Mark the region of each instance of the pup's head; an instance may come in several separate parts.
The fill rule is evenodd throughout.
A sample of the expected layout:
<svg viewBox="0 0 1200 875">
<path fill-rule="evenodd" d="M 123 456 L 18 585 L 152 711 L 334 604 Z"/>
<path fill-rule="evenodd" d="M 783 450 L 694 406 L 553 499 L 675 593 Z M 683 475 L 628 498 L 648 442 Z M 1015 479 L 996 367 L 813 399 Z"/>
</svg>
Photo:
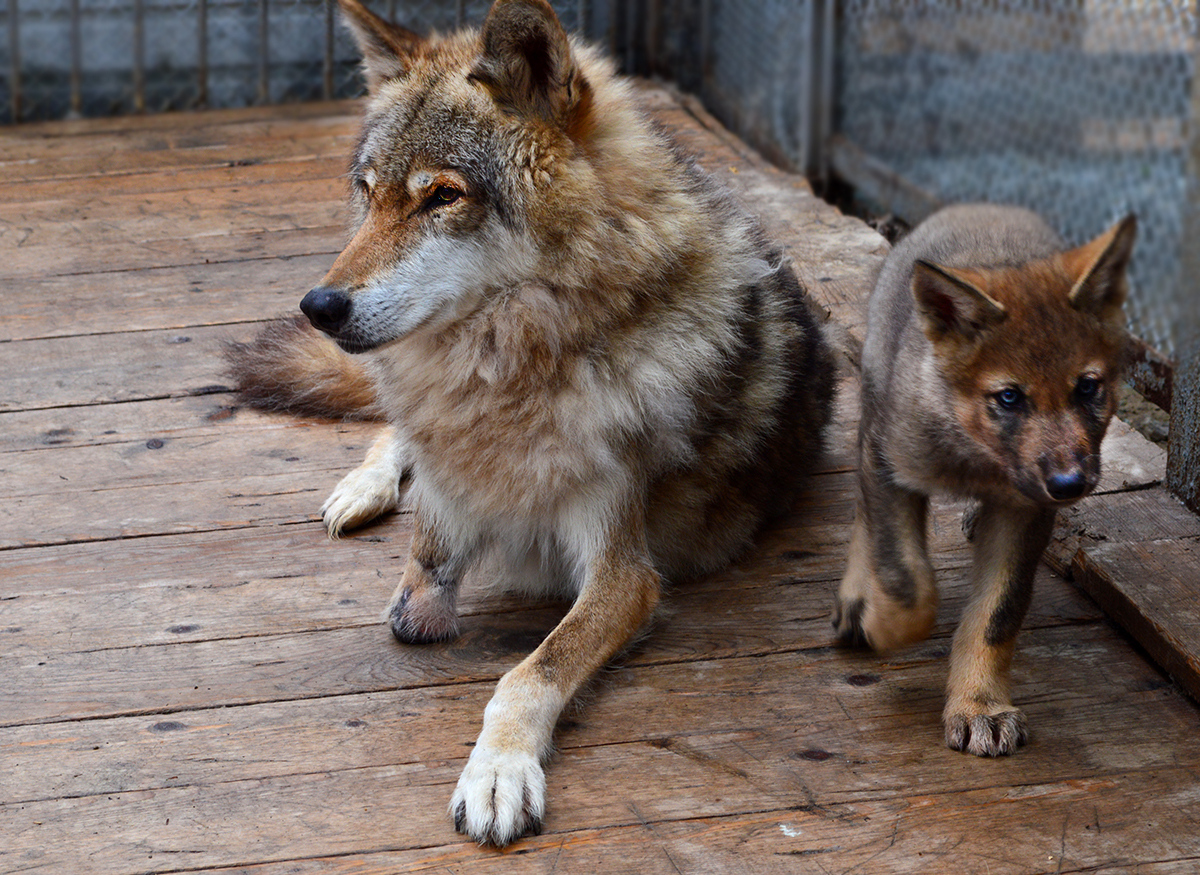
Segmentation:
<svg viewBox="0 0 1200 875">
<path fill-rule="evenodd" d="M 985 452 L 1022 496 L 1038 504 L 1052 506 L 1070 503 L 1092 491 L 1100 478 L 1100 445 L 1116 404 L 1117 383 L 1121 376 L 1124 342 L 1122 307 L 1127 293 L 1126 271 L 1136 234 L 1136 220 L 1130 215 L 1088 244 L 1049 258 L 1018 266 L 982 269 L 950 268 L 923 261 L 916 264 L 911 285 L 924 332 L 934 346 L 961 429 Z"/>
<path fill-rule="evenodd" d="M 491 291 L 516 285 L 533 277 L 545 243 L 545 226 L 565 234 L 562 222 L 546 221 L 572 194 L 569 186 L 550 184 L 563 165 L 576 158 L 587 135 L 591 92 L 560 23 L 546 0 L 496 0 L 480 31 L 426 39 L 381 19 L 356 0 L 338 0 L 362 52 L 371 99 L 350 172 L 356 232 L 323 281 L 300 304 L 312 323 L 350 352 L 367 351 L 423 328 L 443 325 L 470 312 Z"/>
</svg>

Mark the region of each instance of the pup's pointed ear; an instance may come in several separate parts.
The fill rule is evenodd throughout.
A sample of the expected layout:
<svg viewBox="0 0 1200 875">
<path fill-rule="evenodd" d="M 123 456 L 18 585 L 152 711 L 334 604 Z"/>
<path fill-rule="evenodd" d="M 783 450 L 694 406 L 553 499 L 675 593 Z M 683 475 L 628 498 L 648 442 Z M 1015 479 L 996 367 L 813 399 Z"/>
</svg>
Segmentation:
<svg viewBox="0 0 1200 875">
<path fill-rule="evenodd" d="M 497 0 L 488 13 L 481 30 L 482 55 L 469 77 L 484 86 L 496 101 L 504 108 L 526 116 L 534 116 L 561 127 L 567 125 L 572 110 L 583 98 L 587 85 L 572 58 L 569 38 L 547 0 Z"/>
<path fill-rule="evenodd" d="M 382 83 L 404 76 L 409 68 L 412 55 L 424 41 L 422 37 L 373 13 L 359 0 L 338 0 L 344 19 L 352 33 L 363 57 L 363 69 L 365 73 L 369 92 L 374 94 Z"/>
<path fill-rule="evenodd" d="M 1121 310 L 1128 292 L 1126 272 L 1131 257 L 1136 236 L 1136 217 L 1131 214 L 1122 219 L 1094 240 L 1064 254 L 1063 258 L 1069 272 L 1075 279 L 1069 298 L 1071 307 L 1093 315 L 1105 322 L 1122 322 Z"/>
<path fill-rule="evenodd" d="M 1003 306 L 980 289 L 981 277 L 976 271 L 943 267 L 924 260 L 915 262 L 912 280 L 912 290 L 925 333 L 935 343 L 951 338 L 971 340 L 990 327 L 1003 321 L 1008 315 Z"/>
</svg>

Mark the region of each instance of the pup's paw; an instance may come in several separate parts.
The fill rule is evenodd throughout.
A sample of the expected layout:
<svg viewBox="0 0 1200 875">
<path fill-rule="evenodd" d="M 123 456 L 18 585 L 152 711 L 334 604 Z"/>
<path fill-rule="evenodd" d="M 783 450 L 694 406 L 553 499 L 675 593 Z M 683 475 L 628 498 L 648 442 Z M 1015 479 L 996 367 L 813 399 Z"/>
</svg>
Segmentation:
<svg viewBox="0 0 1200 875">
<path fill-rule="evenodd" d="M 966 710 L 948 711 L 944 716 L 945 739 L 947 746 L 954 750 L 967 752 L 977 756 L 1005 756 L 1014 754 L 1029 739 L 1026 718 L 1022 712 L 1009 704 L 989 710 L 970 711 Z"/>
<path fill-rule="evenodd" d="M 839 646 L 862 648 L 869 646 L 862 624 L 862 617 L 864 609 L 864 601 L 860 599 L 845 601 L 839 597 L 836 602 L 832 621 L 835 632 L 836 642 Z"/>
<path fill-rule="evenodd" d="M 348 473 L 340 482 L 321 508 L 322 517 L 330 537 L 337 539 L 345 530 L 357 527 L 397 507 L 400 499 L 400 480 L 392 471 L 374 467 L 362 466 Z"/>
<path fill-rule="evenodd" d="M 491 750 L 478 745 L 472 753 L 455 789 L 449 807 L 457 830 L 480 843 L 503 847 L 526 833 L 541 833 L 545 796 L 545 775 L 536 758 L 524 753 Z"/>
<path fill-rule="evenodd" d="M 835 608 L 833 622 L 837 644 L 849 647 L 868 647 L 880 652 L 892 651 L 928 638 L 936 621 L 937 603 L 936 590 L 932 597 L 911 607 L 904 607 L 878 597 L 869 603 L 859 599 L 847 599 L 839 595 Z"/>
</svg>

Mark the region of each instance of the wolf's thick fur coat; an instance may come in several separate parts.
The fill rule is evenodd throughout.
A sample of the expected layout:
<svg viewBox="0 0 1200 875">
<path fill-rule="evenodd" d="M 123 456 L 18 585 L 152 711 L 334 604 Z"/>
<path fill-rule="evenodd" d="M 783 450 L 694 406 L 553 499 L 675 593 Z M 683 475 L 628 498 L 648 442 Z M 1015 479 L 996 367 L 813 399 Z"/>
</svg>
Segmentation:
<svg viewBox="0 0 1200 875">
<path fill-rule="evenodd" d="M 355 0 L 340 0 L 364 53 L 370 96 L 351 168 L 354 235 L 320 286 L 304 299 L 305 312 L 352 357 L 305 324 L 285 321 L 231 351 L 236 380 L 248 399 L 272 408 L 335 416 L 380 412 L 389 424 L 362 466 L 344 479 L 322 510 L 331 535 L 395 507 L 401 478 L 408 474 L 415 529 L 412 552 L 387 614 L 395 635 L 406 643 L 436 640 L 456 633 L 455 593 L 462 574 L 486 552 L 506 560 L 517 586 L 573 598 L 570 612 L 537 651 L 501 680 L 451 804 L 457 827 L 478 840 L 502 845 L 541 825 L 545 787 L 542 768 L 560 710 L 586 680 L 649 621 L 663 585 L 721 567 L 745 550 L 765 519 L 788 507 L 820 452 L 834 387 L 834 361 L 794 272 L 750 217 L 648 122 L 629 86 L 595 49 L 568 38 L 545 0 L 498 0 L 480 30 L 422 38 L 376 17 Z"/>
<path fill-rule="evenodd" d="M 1125 272 L 1132 250 L 1136 222 L 1129 216 L 1089 243 L 1070 251 L 1042 219 L 1025 209 L 967 204 L 941 211 L 919 226 L 889 254 L 873 292 L 862 359 L 863 385 L 859 443 L 858 501 L 847 570 L 840 589 L 834 622 L 841 640 L 887 650 L 925 638 L 933 625 L 939 600 L 925 534 L 928 495 L 945 492 L 978 499 L 963 526 L 973 540 L 972 596 L 953 641 L 944 720 L 947 745 L 981 755 L 1011 754 L 1026 739 L 1026 724 L 1009 693 L 1009 668 L 1017 634 L 1029 604 L 1035 568 L 1051 534 L 1056 512 L 1092 491 L 1100 477 L 1100 445 L 1114 410 L 1123 363 Z"/>
</svg>

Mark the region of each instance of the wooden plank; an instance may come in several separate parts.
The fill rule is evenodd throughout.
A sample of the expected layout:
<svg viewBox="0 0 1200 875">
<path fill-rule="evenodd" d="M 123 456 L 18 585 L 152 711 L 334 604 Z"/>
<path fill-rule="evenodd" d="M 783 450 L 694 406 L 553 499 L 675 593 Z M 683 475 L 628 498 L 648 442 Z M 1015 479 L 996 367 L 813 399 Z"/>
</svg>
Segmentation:
<svg viewBox="0 0 1200 875">
<path fill-rule="evenodd" d="M 98 335 L 78 335 L 0 344 L 0 371 L 6 374 L 5 392 L 0 397 L 0 412 L 101 404 L 209 394 L 229 390 L 222 384 L 224 367 L 220 345 L 227 339 L 245 339 L 253 335 L 255 327 L 196 326 L 187 328 Z"/>
<path fill-rule="evenodd" d="M 139 401 L 12 411 L 3 413 L 3 432 L 0 436 L 0 464 L 21 465 L 25 477 L 36 481 L 51 476 L 57 456 L 32 456 L 6 457 L 9 453 L 40 452 L 52 449 L 90 447 L 144 442 L 155 437 L 162 439 L 181 437 L 224 437 L 261 442 L 274 441 L 277 447 L 286 449 L 290 429 L 301 423 L 312 425 L 318 423 L 327 428 L 327 442 L 340 444 L 349 450 L 348 461 L 363 453 L 363 442 L 369 442 L 374 433 L 372 424 L 353 424 L 313 419 L 303 420 L 281 414 L 268 414 L 235 405 L 233 397 L 225 392 L 201 392 L 194 395 Z M 282 436 L 270 437 L 264 433 L 278 430 Z"/>
<path fill-rule="evenodd" d="M 285 439 L 262 446 L 253 443 L 254 433 L 213 438 L 170 438 L 151 436 L 145 441 L 4 455 L 0 487 L 8 490 L 7 500 L 0 507 L 0 548 L 53 544 L 265 525 L 287 525 L 316 520 L 321 503 L 339 479 L 362 459 L 308 423 L 292 423 Z M 343 425 L 355 448 L 370 440 L 371 426 Z M 34 465 L 55 471 L 48 480 L 29 476 Z"/>
<path fill-rule="evenodd" d="M 735 816 L 640 824 L 602 830 L 580 830 L 529 838 L 507 853 L 482 851 L 460 843 L 411 851 L 377 852 L 203 871 L 244 875 L 390 875 L 401 872 L 459 872 L 543 875 L 548 872 L 606 872 L 646 875 L 727 875 L 732 872 L 753 872 L 759 875 L 838 872 L 877 875 L 926 875 L 932 871 L 992 875 L 1027 875 L 1031 872 L 1086 873 L 1090 875 L 1193 875 L 1200 861 L 1196 856 L 1177 856 L 1165 861 L 1128 863 L 1142 847 L 1138 841 L 1123 849 L 1113 830 L 1103 843 L 1091 840 L 1091 831 L 1104 828 L 1077 817 L 1069 798 L 1038 812 L 1024 805 L 1013 813 L 1029 813 L 1022 838 L 1033 845 L 995 847 L 988 839 L 996 833 L 996 804 L 1008 808 L 1004 799 L 991 806 L 984 800 L 973 800 L 973 811 L 960 819 L 949 817 L 958 799 L 937 799 L 944 816 L 934 817 L 934 804 L 926 798 L 919 812 L 926 816 L 915 820 L 905 812 L 856 805 L 852 815 L 844 809 L 767 811 Z M 1068 825 L 1057 846 L 1049 828 L 1043 833 L 1028 827 L 1037 824 Z M 1115 815 L 1108 823 L 1128 824 L 1117 805 L 1103 811 Z M 1059 868 L 1060 855 L 1041 851 L 1061 850 L 1069 839 L 1070 855 Z"/>
<path fill-rule="evenodd" d="M 1126 353 L 1129 361 L 1127 381 L 1143 396 L 1161 409 L 1169 413 L 1174 389 L 1174 363 L 1164 355 L 1137 337 L 1128 337 Z"/>
<path fill-rule="evenodd" d="M 393 515 L 353 536 L 331 543 L 315 520 L 281 531 L 257 528 L 81 543 L 0 552 L 0 566 L 7 578 L 0 641 L 0 657 L 90 651 L 101 639 L 108 648 L 170 644 L 375 624 L 399 578 L 412 532 L 407 514 Z M 709 599 L 720 606 L 722 618 L 704 622 L 740 631 L 742 645 L 764 653 L 806 634 L 811 644 L 827 637 L 834 590 L 844 565 L 845 542 L 836 540 L 837 527 L 814 524 L 823 511 L 814 510 L 765 535 L 759 549 L 725 575 L 687 584 L 671 596 L 671 605 Z M 1100 616 L 1092 605 L 1056 580 L 1042 578 L 1044 590 L 1029 615 L 1026 628 L 1091 622 Z M 944 608 L 935 634 L 949 635 L 967 597 L 965 582 L 970 559 L 965 547 L 936 543 L 935 569 L 944 582 Z M 467 577 L 458 609 L 462 616 L 509 611 L 524 603 L 495 592 L 503 574 L 488 566 Z M 667 622 L 661 633 L 685 648 L 687 633 Z M 781 604 L 788 606 L 788 616 L 778 615 Z M 736 599 L 723 591 L 736 585 Z"/>
<path fill-rule="evenodd" d="M 67 158 L 90 158 L 99 164 L 94 172 L 101 172 L 118 152 L 141 153 L 176 152 L 175 160 L 184 161 L 213 148 L 241 146 L 299 150 L 294 154 L 302 154 L 303 144 L 356 126 L 361 114 L 361 101 L 349 100 L 322 104 L 314 103 L 187 113 L 121 117 L 28 124 L 7 127 L 0 148 L 0 181 L 10 177 L 21 182 L 40 175 L 36 171 L 47 160 Z"/>
<path fill-rule="evenodd" d="M 1152 771 L 1176 765 L 1195 732 L 1194 710 L 1146 661 L 1120 658 L 1126 647 L 1098 622 L 1081 628 L 1035 630 L 1017 660 L 1017 690 L 1033 724 L 1034 740 L 1016 757 L 1003 763 L 956 756 L 942 749 L 940 719 L 945 660 L 918 649 L 891 659 L 821 647 L 748 656 L 719 652 L 681 663 L 656 644 L 609 672 L 584 709 L 569 713 L 556 738 L 561 752 L 649 740 L 684 758 L 712 734 L 749 733 L 748 744 L 766 756 L 791 759 L 811 770 L 810 785 L 819 792 L 903 793 L 924 782 L 957 792 L 982 786 L 1104 775 L 1113 771 Z M 464 755 L 460 746 L 472 738 L 503 663 L 521 655 L 513 651 L 480 661 L 471 674 L 446 684 L 444 670 L 404 689 L 381 687 L 356 692 L 346 680 L 326 689 L 325 695 L 214 708 L 160 708 L 129 716 L 10 726 L 0 730 L 0 748 L 11 768 L 0 776 L 0 801 L 14 803 L 238 780 L 431 762 Z M 428 656 L 379 637 L 369 666 L 400 663 L 424 667 L 449 664 L 453 650 Z M 357 647 L 346 653 L 329 650 L 326 664 L 350 663 L 364 652 Z M 519 621 L 507 616 L 496 621 L 511 628 Z M 886 769 L 886 785 L 875 768 Z"/>
<path fill-rule="evenodd" d="M 1099 543 L 1077 552 L 1072 569 L 1074 580 L 1141 644 L 1154 659 L 1196 699 L 1200 702 L 1200 609 L 1195 600 L 1195 586 L 1200 580 L 1200 538 L 1126 543 Z"/>
<path fill-rule="evenodd" d="M 259 321 L 287 313 L 297 313 L 299 301 L 308 290 L 319 283 L 333 261 L 340 244 L 331 231 L 325 244 L 327 252 L 291 257 L 261 256 L 219 263 L 145 269 L 134 271 L 105 271 L 67 276 L 41 276 L 22 279 L 17 290 L 5 296 L 9 314 L 0 326 L 0 342 L 93 334 L 133 333 L 149 330 L 174 329 L 182 334 L 194 326 Z M 248 338 L 254 329 L 248 328 L 239 331 Z M 69 321 L 63 318 L 64 311 L 73 314 Z"/>
<path fill-rule="evenodd" d="M 1160 487 L 1126 492 L 1119 492 L 1087 499 L 1060 513 L 1060 526 L 1049 549 L 1051 553 L 1068 562 L 1073 558 L 1077 549 L 1086 544 L 1106 542 L 1119 543 L 1173 539 L 1188 539 L 1200 536 L 1200 518 L 1190 512 Z"/>
<path fill-rule="evenodd" d="M 1165 477 L 1166 453 L 1120 419 L 1113 418 L 1101 447 L 1101 459 L 1102 477 L 1093 495 L 1144 488 L 1160 484 Z"/>
<path fill-rule="evenodd" d="M 13 279 L 94 271 L 117 263 L 123 270 L 197 263 L 196 252 L 217 252 L 241 245 L 251 236 L 338 229 L 338 246 L 343 241 L 345 214 L 341 200 L 342 186 L 332 179 L 267 184 L 246 190 L 238 187 L 192 192 L 182 197 L 178 193 L 121 195 L 91 202 L 82 212 L 75 201 L 17 205 L 4 211 L 4 227 L 0 229 L 0 252 L 4 256 L 5 275 Z"/>
<path fill-rule="evenodd" d="M 239 186 L 243 187 L 318 179 L 335 179 L 345 175 L 348 150 L 353 144 L 352 137 L 347 144 L 342 138 L 333 138 L 325 149 L 314 143 L 310 154 L 273 156 L 260 153 L 248 158 L 243 147 L 239 147 L 232 158 L 200 166 L 67 177 L 53 176 L 40 180 L 0 183 L 0 208 L 6 214 L 22 205 L 70 199 L 85 203 L 92 199 L 171 192 L 184 193 L 191 191 Z"/>
<path fill-rule="evenodd" d="M 995 786 L 958 790 L 927 778 L 919 787 L 851 789 L 825 786 L 824 766 L 770 747 L 780 739 L 745 731 L 692 737 L 677 745 L 642 742 L 562 751 L 553 765 L 551 802 L 543 838 L 520 843 L 513 851 L 528 854 L 585 829 L 640 827 L 654 835 L 656 826 L 750 812 L 771 815 L 772 831 L 762 851 L 785 848 L 829 851 L 827 862 L 853 867 L 869 864 L 869 871 L 927 872 L 930 865 L 975 864 L 988 859 L 1010 872 L 1047 871 L 1030 865 L 1063 862 L 1065 872 L 1098 862 L 1187 859 L 1200 855 L 1192 812 L 1200 797 L 1191 768 L 1184 766 Z M 411 849 L 429 860 L 430 851 L 450 844 L 487 860 L 494 855 L 456 837 L 439 800 L 447 798 L 463 759 L 452 757 L 411 764 L 253 778 L 4 806 L 10 836 L 0 861 L 8 871 L 70 872 L 86 848 L 87 871 L 96 875 L 178 869 L 184 859 L 188 869 L 244 864 L 248 846 L 261 863 Z M 935 755 L 943 764 L 1002 767 L 1019 761 L 971 760 L 941 748 Z M 470 736 L 459 740 L 460 757 Z"/>
<path fill-rule="evenodd" d="M 288 123 L 306 119 L 319 119 L 334 116 L 352 116 L 358 114 L 361 101 L 357 99 L 281 104 L 267 104 L 253 107 L 208 109 L 177 113 L 130 115 L 28 122 L 7 127 L 6 134 L 16 140 L 60 139 L 74 137 L 86 137 L 109 133 L 124 133 L 136 135 L 141 132 L 170 130 L 198 126 L 257 124 L 268 122 Z"/>
<path fill-rule="evenodd" d="M 496 677 L 537 645 L 561 615 L 561 609 L 494 614 L 491 598 L 468 597 L 460 640 L 427 648 L 404 649 L 416 662 L 393 679 L 388 632 L 377 618 L 401 570 L 398 545 L 408 536 L 392 523 L 382 530 L 385 541 L 355 573 L 374 586 L 374 597 L 348 617 L 326 600 L 318 608 L 356 625 L 305 622 L 305 613 L 272 622 L 291 588 L 312 585 L 316 592 L 298 600 L 320 599 L 327 588 L 339 591 L 340 583 L 304 574 L 279 585 L 285 592 L 266 595 L 263 586 L 249 587 L 241 603 L 241 592 L 203 589 L 208 598 L 203 611 L 182 609 L 195 602 L 182 594 L 144 586 L 119 595 L 104 590 L 92 596 L 102 617 L 118 615 L 112 641 L 89 620 L 80 626 L 47 622 L 48 617 L 86 616 L 87 597 L 38 598 L 12 606 L 4 650 L 14 654 L 0 660 L 0 672 L 10 679 L 0 720 L 4 724 L 42 722 L 306 697 L 331 688 L 351 692 Z M 670 597 L 676 615 L 654 631 L 653 648 L 630 658 L 634 661 L 668 662 L 830 647 L 833 638 L 828 618 L 845 548 L 822 550 L 816 543 L 823 535 L 805 526 L 776 535 L 790 549 L 766 551 L 758 565 L 752 561 Z M 1095 622 L 1095 612 L 1060 584 L 1035 602 L 1027 632 Z M 965 566 L 942 567 L 948 594 L 934 640 L 917 654 L 922 660 L 945 657 L 948 637 L 967 596 Z M 211 580 L 229 586 L 258 578 L 269 579 L 277 564 L 261 565 Z M 354 680 L 329 678 L 319 653 L 337 653 Z M 251 619 L 228 619 L 236 609 L 222 604 L 241 605 Z M 266 668 L 259 668 L 264 653 L 272 654 Z M 324 537 L 314 525 L 309 537 Z"/>
<path fill-rule="evenodd" d="M 211 235 L 186 238 L 117 242 L 107 249 L 69 248 L 56 250 L 51 242 L 47 251 L 41 253 L 44 260 L 39 271 L 36 258 L 31 258 L 19 248 L 2 275 L 6 285 L 20 287 L 28 278 L 42 276 L 65 276 L 100 272 L 107 269 L 122 272 L 173 266 L 197 266 L 212 263 L 271 257 L 292 257 L 324 253 L 335 255 L 343 248 L 345 241 L 345 225 L 339 220 L 324 227 L 283 228 L 234 234 L 215 233 Z"/>
</svg>

